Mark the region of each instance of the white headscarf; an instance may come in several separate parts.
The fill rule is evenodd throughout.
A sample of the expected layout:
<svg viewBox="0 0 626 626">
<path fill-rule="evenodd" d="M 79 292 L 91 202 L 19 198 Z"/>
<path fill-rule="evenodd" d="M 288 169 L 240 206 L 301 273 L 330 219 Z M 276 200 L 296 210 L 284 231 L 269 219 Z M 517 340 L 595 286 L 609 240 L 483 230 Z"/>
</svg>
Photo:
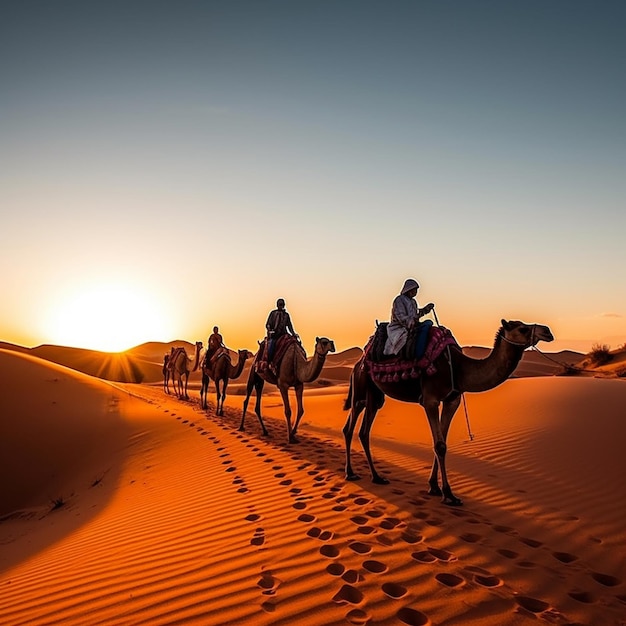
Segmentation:
<svg viewBox="0 0 626 626">
<path fill-rule="evenodd" d="M 405 294 L 413 289 L 419 288 L 419 285 L 416 280 L 412 279 L 407 279 L 404 283 L 402 290 L 401 289 L 401 294 Z"/>
</svg>

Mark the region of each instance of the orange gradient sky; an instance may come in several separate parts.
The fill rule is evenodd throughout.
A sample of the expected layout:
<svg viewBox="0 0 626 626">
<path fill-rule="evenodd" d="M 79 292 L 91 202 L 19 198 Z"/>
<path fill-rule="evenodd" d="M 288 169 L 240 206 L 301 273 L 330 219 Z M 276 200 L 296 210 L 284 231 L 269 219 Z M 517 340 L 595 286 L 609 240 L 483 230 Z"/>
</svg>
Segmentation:
<svg viewBox="0 0 626 626">
<path fill-rule="evenodd" d="M 332 337 L 340 350 L 365 343 L 377 320 L 388 319 L 391 302 L 407 276 L 420 281 L 419 303 L 436 302 L 438 318 L 464 344 L 491 345 L 501 317 L 548 324 L 558 339 L 549 349 L 590 350 L 592 343 L 626 343 L 626 211 L 626 134 L 623 32 L 626 9 L 622 2 L 435 3 L 429 2 L 211 2 L 155 3 L 139 1 L 97 3 L 4 2 L 0 24 L 0 207 L 0 266 L 2 270 L 0 340 L 28 346 L 49 343 L 118 351 L 146 341 L 204 340 L 217 323 L 228 346 L 254 348 L 277 297 L 283 297 L 307 350 L 317 334 Z"/>
</svg>

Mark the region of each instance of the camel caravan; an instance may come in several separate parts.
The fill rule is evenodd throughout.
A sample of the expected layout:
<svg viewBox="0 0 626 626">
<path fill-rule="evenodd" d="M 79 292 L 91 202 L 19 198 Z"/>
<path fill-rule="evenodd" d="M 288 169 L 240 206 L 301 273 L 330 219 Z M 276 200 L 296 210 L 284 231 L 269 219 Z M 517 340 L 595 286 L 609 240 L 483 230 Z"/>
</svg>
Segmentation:
<svg viewBox="0 0 626 626">
<path fill-rule="evenodd" d="M 370 433 L 375 418 L 387 396 L 396 400 L 421 405 L 426 414 L 433 440 L 434 458 L 429 480 L 429 494 L 439 496 L 445 505 L 460 506 L 463 501 L 453 493 L 447 477 L 446 460 L 448 430 L 465 392 L 483 392 L 494 388 L 509 378 L 521 360 L 524 351 L 542 341 L 553 341 L 552 331 L 544 325 L 502 320 L 491 351 L 485 359 L 475 359 L 465 355 L 449 330 L 439 324 L 435 313 L 435 322 L 420 319 L 435 309 L 432 302 L 421 309 L 415 300 L 420 285 L 413 279 L 407 279 L 392 305 L 390 322 L 378 322 L 350 376 L 348 393 L 343 409 L 349 412 L 343 430 L 345 445 L 345 476 L 348 481 L 360 480 L 351 465 L 351 445 L 357 423 L 362 413 L 359 436 L 374 484 L 389 484 L 375 469 L 370 446 Z M 286 310 L 284 300 L 279 299 L 266 324 L 267 333 L 255 355 L 246 350 L 238 350 L 238 363 L 232 364 L 230 351 L 224 346 L 216 326 L 202 363 L 201 407 L 207 409 L 206 397 L 210 379 L 215 381 L 217 400 L 216 414 L 222 415 L 228 381 L 240 377 L 247 359 L 252 358 L 239 430 L 244 432 L 246 414 L 252 391 L 256 393 L 255 412 L 264 436 L 269 435 L 261 414 L 262 391 L 266 382 L 277 387 L 282 397 L 289 443 L 298 443 L 297 430 L 304 413 L 303 398 L 304 384 L 315 381 L 321 372 L 328 354 L 335 351 L 334 341 L 325 337 L 317 337 L 313 355 L 308 358 Z M 203 342 L 196 342 L 194 364 L 183 348 L 173 348 L 163 361 L 164 389 L 168 393 L 170 379 L 179 398 L 188 400 L 187 385 L 190 371 L 198 370 Z M 287 392 L 294 388 L 297 408 L 294 422 Z"/>
</svg>

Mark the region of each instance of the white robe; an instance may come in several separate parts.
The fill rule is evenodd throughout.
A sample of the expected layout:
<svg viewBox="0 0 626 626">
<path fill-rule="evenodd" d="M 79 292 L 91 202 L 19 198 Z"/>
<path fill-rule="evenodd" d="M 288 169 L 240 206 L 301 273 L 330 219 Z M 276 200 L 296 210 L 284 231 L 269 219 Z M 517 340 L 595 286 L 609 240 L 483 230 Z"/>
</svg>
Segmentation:
<svg viewBox="0 0 626 626">
<path fill-rule="evenodd" d="M 391 320 L 387 328 L 388 335 L 384 350 L 384 355 L 391 355 L 398 354 L 406 343 L 408 335 L 409 328 L 419 320 L 419 308 L 416 300 L 404 294 L 400 294 L 393 301 L 391 313 Z"/>
</svg>

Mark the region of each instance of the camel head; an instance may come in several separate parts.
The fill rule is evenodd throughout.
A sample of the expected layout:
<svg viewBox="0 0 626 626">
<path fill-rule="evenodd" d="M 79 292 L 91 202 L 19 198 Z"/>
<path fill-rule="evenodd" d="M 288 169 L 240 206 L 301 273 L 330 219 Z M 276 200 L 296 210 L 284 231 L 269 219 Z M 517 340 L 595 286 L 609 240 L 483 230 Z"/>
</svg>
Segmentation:
<svg viewBox="0 0 626 626">
<path fill-rule="evenodd" d="M 246 349 L 239 349 L 238 351 L 239 359 L 246 360 L 255 356 L 252 352 Z"/>
<path fill-rule="evenodd" d="M 554 340 L 554 336 L 547 326 L 538 324 L 529 324 L 519 321 L 508 321 L 501 319 L 502 326 L 498 333 L 507 342 L 524 348 L 525 349 L 529 347 L 534 346 L 540 341 L 550 342 Z"/>
<path fill-rule="evenodd" d="M 320 355 L 325 356 L 329 352 L 335 352 L 335 346 L 333 340 L 323 337 L 316 337 L 315 351 Z"/>
</svg>

